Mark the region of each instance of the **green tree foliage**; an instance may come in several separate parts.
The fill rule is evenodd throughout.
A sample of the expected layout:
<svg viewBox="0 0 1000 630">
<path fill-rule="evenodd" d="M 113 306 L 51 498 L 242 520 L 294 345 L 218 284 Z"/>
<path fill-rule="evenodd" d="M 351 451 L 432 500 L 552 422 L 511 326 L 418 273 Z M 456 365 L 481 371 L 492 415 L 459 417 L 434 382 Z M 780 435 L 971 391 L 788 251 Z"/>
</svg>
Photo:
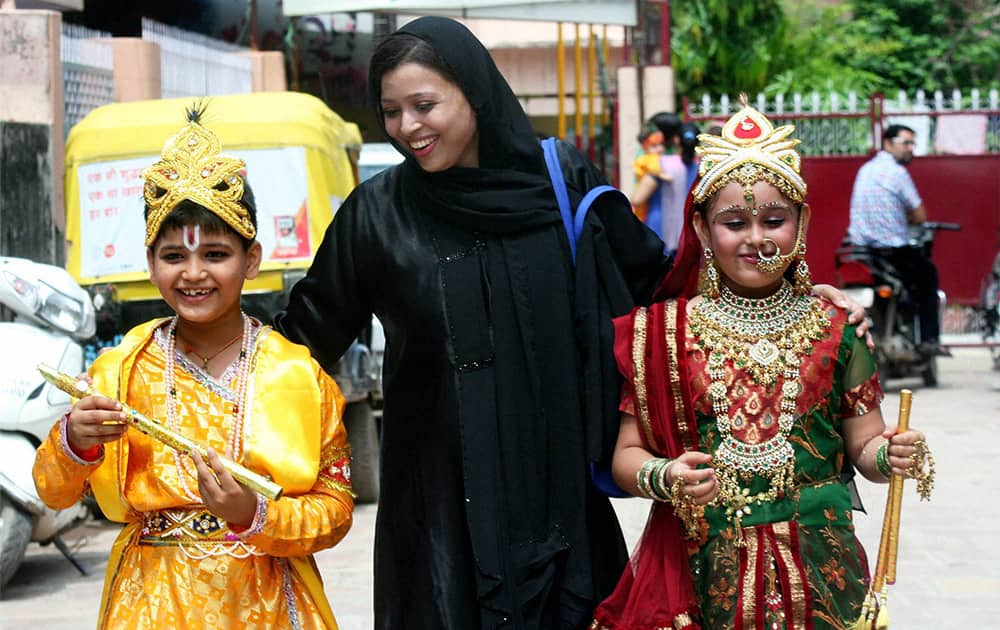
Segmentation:
<svg viewBox="0 0 1000 630">
<path fill-rule="evenodd" d="M 704 93 L 732 95 L 740 91 L 775 93 L 806 92 L 867 94 L 877 91 L 995 87 L 1000 85 L 1000 3 L 996 0 L 850 0 L 834 5 L 812 1 L 772 0 L 684 0 L 673 3 L 672 56 L 678 92 L 696 98 Z"/>
<path fill-rule="evenodd" d="M 910 90 L 921 88 L 928 90 L 996 86 L 1000 80 L 1000 4 L 995 0 L 851 0 L 851 19 L 844 24 L 843 32 L 845 45 L 835 51 L 834 60 L 841 65 L 862 69 L 882 78 L 887 87 Z M 870 54 L 872 48 L 884 50 L 883 54 Z"/>
<path fill-rule="evenodd" d="M 672 19 L 672 63 L 679 94 L 757 92 L 764 88 L 771 77 L 784 68 L 785 64 L 783 57 L 791 30 L 780 0 L 685 0 L 671 3 Z"/>
</svg>

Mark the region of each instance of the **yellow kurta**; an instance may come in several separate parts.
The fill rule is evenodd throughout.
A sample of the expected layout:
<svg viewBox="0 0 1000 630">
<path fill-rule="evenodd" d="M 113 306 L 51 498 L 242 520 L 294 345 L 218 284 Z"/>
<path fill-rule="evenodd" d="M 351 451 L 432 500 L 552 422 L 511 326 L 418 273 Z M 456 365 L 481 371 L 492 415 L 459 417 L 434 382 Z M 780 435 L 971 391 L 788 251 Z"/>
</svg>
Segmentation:
<svg viewBox="0 0 1000 630">
<path fill-rule="evenodd" d="M 197 494 L 196 472 L 186 457 L 175 458 L 174 451 L 131 427 L 122 440 L 105 445 L 104 459 L 87 465 L 68 451 L 58 423 L 38 451 L 33 475 L 41 498 L 53 508 L 65 507 L 79 500 L 88 482 L 108 518 L 126 523 L 111 552 L 98 628 L 230 628 L 234 629 L 337 628 L 311 554 L 338 543 L 351 526 L 353 503 L 349 479 L 349 449 L 341 416 L 344 400 L 335 382 L 317 366 L 304 347 L 290 343 L 275 331 L 264 327 L 256 337 L 242 435 L 235 457 L 242 464 L 275 480 L 286 490 L 278 501 L 269 501 L 261 530 L 235 542 L 224 521 L 216 519 L 188 494 Z M 91 369 L 96 391 L 122 399 L 148 417 L 166 420 L 165 353 L 156 331 L 162 320 L 134 328 L 116 349 L 101 356 Z M 231 372 L 218 384 L 191 363 L 177 357 L 175 378 L 180 433 L 223 454 L 231 450 L 236 374 Z"/>
</svg>

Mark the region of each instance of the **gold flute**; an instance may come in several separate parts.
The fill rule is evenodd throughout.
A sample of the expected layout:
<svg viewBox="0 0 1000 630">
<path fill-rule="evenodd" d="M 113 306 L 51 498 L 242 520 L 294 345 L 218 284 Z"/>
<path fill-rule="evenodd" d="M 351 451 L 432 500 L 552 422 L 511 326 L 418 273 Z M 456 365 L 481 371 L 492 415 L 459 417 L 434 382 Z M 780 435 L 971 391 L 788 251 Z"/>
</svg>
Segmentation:
<svg viewBox="0 0 1000 630">
<path fill-rule="evenodd" d="M 187 438 L 142 414 L 119 400 L 122 410 L 128 417 L 127 422 L 142 432 L 170 447 L 186 455 L 194 451 L 199 452 L 203 458 L 207 457 L 206 449 Z M 280 499 L 284 489 L 268 478 L 224 457 L 220 456 L 222 465 L 238 482 L 272 500 Z M 37 369 L 48 382 L 76 399 L 93 395 L 104 395 L 95 391 L 86 380 L 76 378 L 61 372 L 41 362 Z"/>
</svg>

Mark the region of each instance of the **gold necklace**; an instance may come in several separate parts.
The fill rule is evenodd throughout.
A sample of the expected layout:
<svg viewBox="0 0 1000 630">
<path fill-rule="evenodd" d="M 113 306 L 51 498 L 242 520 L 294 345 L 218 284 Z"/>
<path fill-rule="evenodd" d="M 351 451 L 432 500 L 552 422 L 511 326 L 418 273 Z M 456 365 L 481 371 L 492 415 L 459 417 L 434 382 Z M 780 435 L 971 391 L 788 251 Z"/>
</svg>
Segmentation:
<svg viewBox="0 0 1000 630">
<path fill-rule="evenodd" d="M 745 545 L 742 533 L 742 517 L 752 512 L 752 506 L 771 502 L 793 491 L 795 452 L 787 439 L 794 425 L 798 397 L 803 390 L 798 378 L 803 356 L 811 350 L 813 342 L 823 338 L 830 323 L 820 304 L 809 296 L 796 296 L 786 280 L 775 294 L 759 299 L 737 297 L 724 285 L 718 298 L 704 298 L 693 309 L 689 322 L 690 329 L 700 347 L 706 352 L 710 382 L 708 390 L 721 440 L 713 459 L 721 490 L 712 504 L 726 507 L 726 517 L 733 523 L 737 533 L 736 545 Z M 780 410 L 777 433 L 761 443 L 749 444 L 733 435 L 725 367 L 727 361 L 735 368 L 743 369 L 753 381 L 768 388 L 782 375 Z M 768 489 L 753 495 L 743 485 L 758 476 L 768 479 Z"/>
<path fill-rule="evenodd" d="M 207 371 L 209 362 L 226 350 L 243 337 L 243 332 L 242 332 L 208 356 L 204 356 L 195 351 L 193 347 L 188 340 L 185 339 L 185 346 L 184 350 L 185 354 L 192 355 L 202 361 L 202 370 Z"/>
</svg>

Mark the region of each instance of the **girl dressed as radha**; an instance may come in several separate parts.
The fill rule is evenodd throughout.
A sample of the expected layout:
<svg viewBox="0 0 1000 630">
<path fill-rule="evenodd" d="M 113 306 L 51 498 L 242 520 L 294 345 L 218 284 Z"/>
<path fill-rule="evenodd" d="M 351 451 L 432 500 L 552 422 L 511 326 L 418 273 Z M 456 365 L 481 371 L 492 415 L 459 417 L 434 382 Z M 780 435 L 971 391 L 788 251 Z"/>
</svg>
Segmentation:
<svg viewBox="0 0 1000 630">
<path fill-rule="evenodd" d="M 664 628 L 845 628 L 859 618 L 870 581 L 866 555 L 854 533 L 850 490 L 840 476 L 846 460 L 869 481 L 886 484 L 891 473 L 919 475 L 927 451 L 922 432 L 886 426 L 879 408 L 883 396 L 872 356 L 842 308 L 812 294 L 804 242 L 810 213 L 791 126 L 775 127 L 759 112 L 746 105 L 724 125 L 721 137 L 701 134 L 699 178 L 688 198 L 685 229 L 677 263 L 660 290 L 661 301 L 616 320 L 616 359 L 625 381 L 621 405 L 622 421 L 613 460 L 613 474 L 620 487 L 654 501 L 647 528 L 614 593 L 597 608 L 593 629 L 656 630 Z"/>
</svg>

